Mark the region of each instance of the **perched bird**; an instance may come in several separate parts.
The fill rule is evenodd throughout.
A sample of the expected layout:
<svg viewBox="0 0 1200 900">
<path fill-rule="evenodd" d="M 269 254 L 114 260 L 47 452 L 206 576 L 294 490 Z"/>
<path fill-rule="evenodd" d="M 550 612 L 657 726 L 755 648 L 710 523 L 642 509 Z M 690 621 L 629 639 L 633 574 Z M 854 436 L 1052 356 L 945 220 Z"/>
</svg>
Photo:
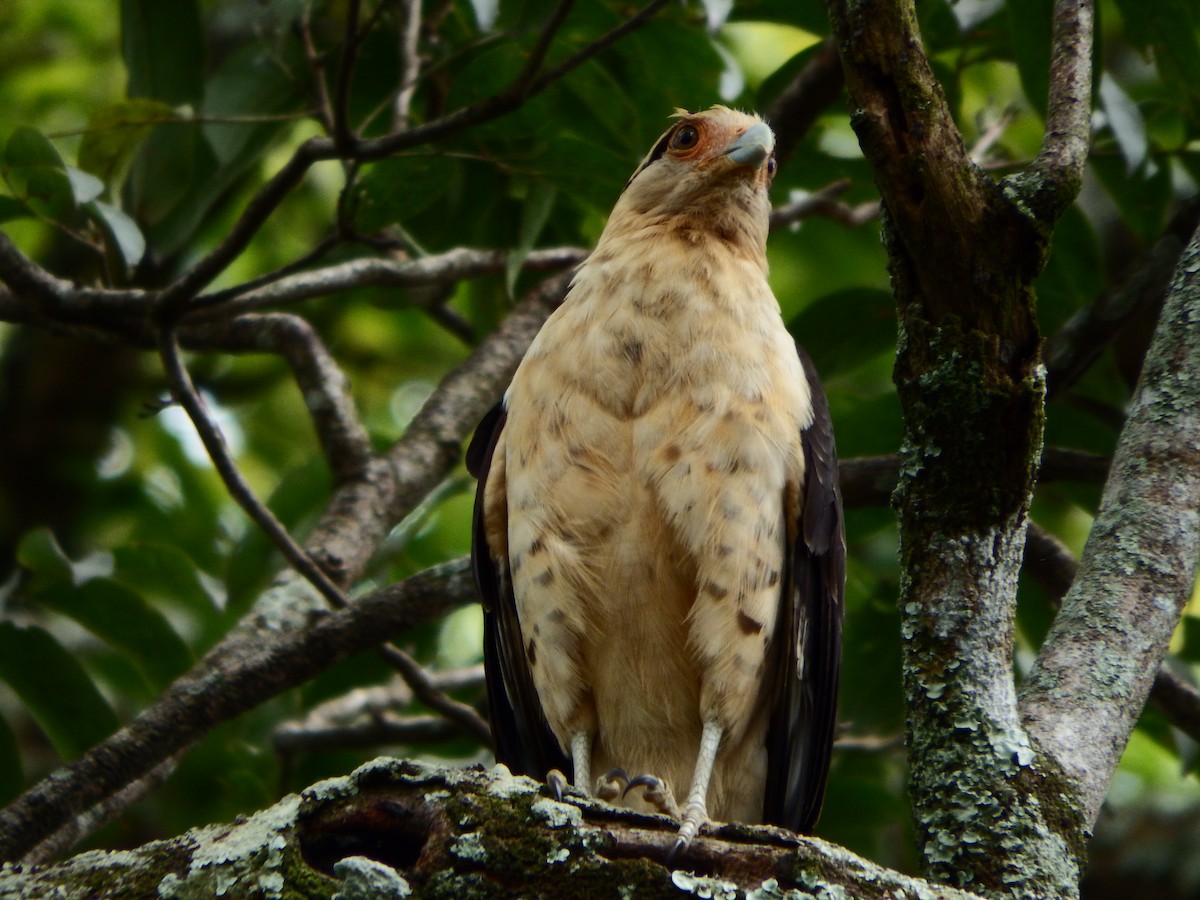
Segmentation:
<svg viewBox="0 0 1200 900">
<path fill-rule="evenodd" d="M 526 353 L 503 400 L 482 422 L 468 451 L 468 465 L 479 479 L 472 540 L 475 572 L 485 610 L 485 662 L 496 757 L 517 772 L 543 779 L 563 770 L 579 790 L 671 812 L 683 819 L 675 849 L 686 847 L 706 820 L 774 823 L 808 833 L 820 813 L 833 738 L 840 654 L 845 552 L 836 455 L 827 403 L 811 363 L 789 336 L 767 279 L 768 189 L 775 173 L 774 134 L 760 118 L 716 106 L 697 114 L 680 114 L 629 179 L 593 252 Z"/>
</svg>

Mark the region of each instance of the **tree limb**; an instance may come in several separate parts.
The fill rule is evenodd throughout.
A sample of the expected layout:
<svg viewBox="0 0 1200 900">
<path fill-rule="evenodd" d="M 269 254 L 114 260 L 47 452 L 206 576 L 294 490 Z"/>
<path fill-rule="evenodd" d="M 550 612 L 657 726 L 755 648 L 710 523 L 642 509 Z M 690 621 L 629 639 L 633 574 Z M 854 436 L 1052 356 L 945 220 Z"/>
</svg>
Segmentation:
<svg viewBox="0 0 1200 900">
<path fill-rule="evenodd" d="M 1057 537 L 1031 522 L 1028 532 L 1026 550 L 1026 567 L 1056 605 L 1060 605 L 1076 576 L 1079 564 L 1070 551 Z M 1149 698 L 1171 724 L 1200 744 L 1200 690 L 1175 671 L 1164 661 L 1155 675 Z"/>
<path fill-rule="evenodd" d="M 1090 144 L 1093 34 L 1094 20 L 1092 0 L 1054 0 L 1051 57 L 1049 77 L 1048 113 L 1043 142 L 1039 155 L 1025 172 L 1005 181 L 1044 227 L 1051 227 L 1075 199 L 1081 186 Z"/>
<path fill-rule="evenodd" d="M 288 896 L 401 897 L 435 892 L 446 896 L 561 897 L 677 896 L 682 892 L 702 896 L 918 898 L 925 900 L 978 900 L 977 895 L 933 884 L 875 864 L 834 845 L 767 826 L 724 825 L 702 834 L 681 859 L 665 864 L 678 824 L 667 817 L 643 814 L 570 793 L 561 803 L 546 796 L 544 786 L 499 767 L 446 768 L 397 759 L 378 759 L 344 777 L 329 779 L 232 824 L 198 827 L 176 839 L 126 851 L 86 853 L 57 865 L 0 871 L 0 895 L 73 897 L 71 885 L 85 883 L 93 896 Z"/>
<path fill-rule="evenodd" d="M 1089 829 L 1098 813 L 1110 779 L 1147 696 L 1185 601 L 1191 597 L 1200 545 L 1200 359 L 1200 229 L 1180 259 L 1118 446 L 1109 478 L 1077 575 L 1022 691 L 1022 716 L 1039 752 L 1050 756 L 1062 766 L 1081 805 L 1084 827 Z"/>
<path fill-rule="evenodd" d="M 468 559 L 459 559 L 428 570 L 357 600 L 353 605 L 316 617 L 306 629 L 283 632 L 239 645 L 236 653 L 222 652 L 220 665 L 198 666 L 172 684 L 152 706 L 112 736 L 31 789 L 0 812 L 0 860 L 16 860 L 69 819 L 108 796 L 221 723 L 310 678 L 339 661 L 373 647 L 391 637 L 476 600 Z"/>
<path fill-rule="evenodd" d="M 905 420 L 903 462 L 894 501 L 899 517 L 904 684 L 908 710 L 909 790 L 926 874 L 962 887 L 1026 897 L 1069 895 L 1076 890 L 1083 849 L 1067 810 L 1054 809 L 1055 773 L 1035 767 L 1019 720 L 1012 670 L 1015 604 L 1027 513 L 1038 467 L 1044 424 L 1044 379 L 1032 284 L 1044 262 L 1051 219 L 1039 219 L 973 162 L 923 48 L 913 0 L 827 0 L 861 148 L 874 171 L 884 208 L 884 239 L 897 306 L 900 336 L 894 376 Z M 1054 199 L 1074 198 L 1068 182 Z"/>
<path fill-rule="evenodd" d="M 332 606 L 347 606 L 347 601 L 341 590 L 299 544 L 294 541 L 288 531 L 255 495 L 240 473 L 220 430 L 212 420 L 183 363 L 174 328 L 169 326 L 160 332 L 160 353 L 173 395 L 186 411 L 230 495 L 280 551 L 288 562 L 318 590 Z"/>
</svg>

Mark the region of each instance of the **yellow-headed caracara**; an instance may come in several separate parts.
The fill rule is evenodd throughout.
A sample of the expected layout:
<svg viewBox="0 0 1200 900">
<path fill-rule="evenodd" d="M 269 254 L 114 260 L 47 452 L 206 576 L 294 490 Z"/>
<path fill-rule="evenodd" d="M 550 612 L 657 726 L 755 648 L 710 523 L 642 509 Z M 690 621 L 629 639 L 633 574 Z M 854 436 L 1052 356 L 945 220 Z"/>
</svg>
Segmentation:
<svg viewBox="0 0 1200 900">
<path fill-rule="evenodd" d="M 835 725 L 846 551 L 834 441 L 827 404 L 811 363 L 789 336 L 767 279 L 768 190 L 775 171 L 773 132 L 757 117 L 719 107 L 678 118 L 633 174 L 561 307 L 548 319 L 521 363 L 503 400 L 482 422 L 467 457 L 479 481 L 474 524 L 474 565 L 485 609 L 485 660 L 496 757 L 516 772 L 542 778 L 566 771 L 578 790 L 676 812 L 683 821 L 676 848 L 686 847 L 706 820 L 774 823 L 808 833 L 820 812 Z"/>
</svg>

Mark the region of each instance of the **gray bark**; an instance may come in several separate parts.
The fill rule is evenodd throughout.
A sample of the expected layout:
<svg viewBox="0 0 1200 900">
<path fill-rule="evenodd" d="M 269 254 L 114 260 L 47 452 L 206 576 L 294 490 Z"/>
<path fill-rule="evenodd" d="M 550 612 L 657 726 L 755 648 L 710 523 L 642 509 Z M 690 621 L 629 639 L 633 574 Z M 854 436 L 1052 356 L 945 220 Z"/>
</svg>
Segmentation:
<svg viewBox="0 0 1200 900">
<path fill-rule="evenodd" d="M 1086 545 L 1080 569 L 1024 688 L 1021 707 L 1025 723 L 1038 751 L 1059 761 L 1085 827 L 1091 829 L 1130 733 L 1140 714 L 1185 603 L 1192 593 L 1200 544 L 1200 230 L 1180 260 L 1130 407 L 1098 513 Z"/>
</svg>

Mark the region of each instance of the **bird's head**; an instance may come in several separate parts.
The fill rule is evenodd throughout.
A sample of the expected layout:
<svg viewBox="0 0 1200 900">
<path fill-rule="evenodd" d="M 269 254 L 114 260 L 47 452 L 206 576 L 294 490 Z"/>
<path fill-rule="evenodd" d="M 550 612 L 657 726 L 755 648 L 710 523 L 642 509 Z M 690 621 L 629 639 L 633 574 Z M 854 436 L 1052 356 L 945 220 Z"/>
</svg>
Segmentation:
<svg viewBox="0 0 1200 900">
<path fill-rule="evenodd" d="M 758 117 L 718 106 L 698 113 L 677 113 L 677 121 L 662 135 L 629 180 L 612 213 L 607 230 L 620 232 L 647 225 L 679 229 L 690 234 L 706 232 L 736 243 L 747 241 L 760 248 L 765 242 L 770 205 L 767 193 L 775 172 L 774 136 L 769 126 Z"/>
</svg>

